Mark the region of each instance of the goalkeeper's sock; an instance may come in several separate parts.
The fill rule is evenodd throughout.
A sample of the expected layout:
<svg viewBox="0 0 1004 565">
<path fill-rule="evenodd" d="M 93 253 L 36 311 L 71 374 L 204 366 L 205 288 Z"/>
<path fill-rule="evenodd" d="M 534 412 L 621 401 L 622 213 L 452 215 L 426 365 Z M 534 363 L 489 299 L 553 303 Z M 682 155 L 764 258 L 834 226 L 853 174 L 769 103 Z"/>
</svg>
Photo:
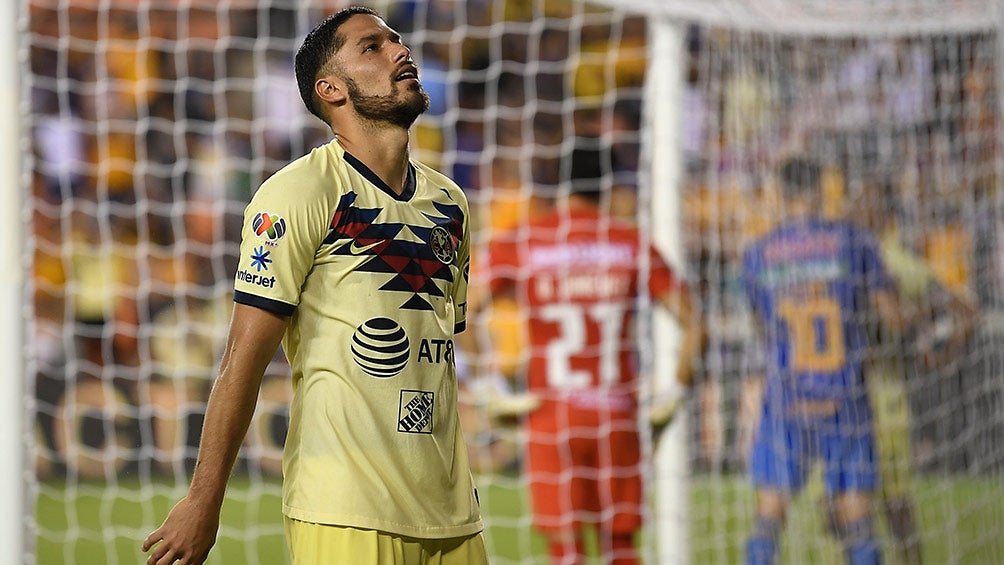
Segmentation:
<svg viewBox="0 0 1004 565">
<path fill-rule="evenodd" d="M 757 516 L 755 520 L 753 530 L 747 544 L 747 565 L 774 565 L 776 548 L 782 525 L 780 521 L 762 516 Z"/>
<path fill-rule="evenodd" d="M 840 533 L 848 565 L 879 565 L 881 561 L 881 554 L 874 535 L 871 517 L 865 517 L 846 524 L 840 525 Z"/>
</svg>

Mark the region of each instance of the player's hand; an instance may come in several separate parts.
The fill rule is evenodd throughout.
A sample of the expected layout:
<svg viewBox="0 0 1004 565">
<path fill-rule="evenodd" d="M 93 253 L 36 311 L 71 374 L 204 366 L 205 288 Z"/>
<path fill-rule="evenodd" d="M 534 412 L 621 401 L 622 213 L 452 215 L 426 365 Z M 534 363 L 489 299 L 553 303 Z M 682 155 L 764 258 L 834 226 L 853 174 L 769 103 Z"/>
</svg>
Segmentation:
<svg viewBox="0 0 1004 565">
<path fill-rule="evenodd" d="M 656 396 L 652 402 L 649 413 L 649 422 L 653 429 L 654 435 L 658 436 L 668 425 L 672 423 L 676 416 L 683 408 L 689 395 L 686 387 L 675 383 L 669 390 Z"/>
<path fill-rule="evenodd" d="M 143 552 L 151 552 L 146 565 L 170 565 L 176 562 L 186 565 L 201 565 L 207 558 L 210 550 L 215 543 L 219 525 L 219 509 L 208 509 L 187 497 L 177 503 L 161 526 L 150 534 L 143 543 L 142 548 Z"/>
<path fill-rule="evenodd" d="M 518 423 L 519 419 L 537 409 L 541 403 L 540 397 L 534 393 L 514 391 L 507 378 L 497 373 L 490 373 L 472 380 L 468 385 L 468 389 L 475 399 L 475 403 L 489 418 L 493 424 L 506 425 L 513 425 Z"/>
<path fill-rule="evenodd" d="M 512 423 L 534 411 L 542 404 L 539 396 L 533 393 L 526 392 L 520 393 L 507 392 L 489 399 L 486 403 L 486 410 L 492 421 L 499 423 Z"/>
</svg>

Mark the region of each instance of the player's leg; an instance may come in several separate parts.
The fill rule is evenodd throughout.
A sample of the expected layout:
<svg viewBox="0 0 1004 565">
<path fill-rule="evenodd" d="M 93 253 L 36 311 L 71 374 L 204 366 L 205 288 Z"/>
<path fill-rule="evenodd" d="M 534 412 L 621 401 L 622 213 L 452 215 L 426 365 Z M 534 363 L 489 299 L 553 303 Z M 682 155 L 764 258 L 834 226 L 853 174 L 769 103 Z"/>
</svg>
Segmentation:
<svg viewBox="0 0 1004 565">
<path fill-rule="evenodd" d="M 910 409 L 902 376 L 875 370 L 869 377 L 869 388 L 875 419 L 875 433 L 881 483 L 882 506 L 889 531 L 896 546 L 896 553 L 902 565 L 921 565 L 920 539 L 916 528 L 914 506 L 912 494 L 912 460 L 910 430 Z"/>
<path fill-rule="evenodd" d="M 547 538 L 548 551 L 552 565 L 573 565 L 579 562 L 585 554 L 578 514 L 581 499 L 589 498 L 583 493 L 585 487 L 583 478 L 575 476 L 574 471 L 569 478 L 567 470 L 574 470 L 572 450 L 580 447 L 580 440 L 575 439 L 559 444 L 556 434 L 532 429 L 527 449 L 527 473 L 530 490 L 530 498 L 535 528 Z"/>
<path fill-rule="evenodd" d="M 609 519 L 603 521 L 599 528 L 600 549 L 604 555 L 609 556 L 606 562 L 611 565 L 635 565 L 641 561 L 636 542 L 636 534 L 642 527 L 642 506 L 641 445 L 634 414 L 625 414 L 615 420 L 614 428 L 606 438 L 601 438 L 599 462 L 609 461 L 606 472 L 601 472 L 597 482 L 599 503 L 614 510 Z"/>
<path fill-rule="evenodd" d="M 844 548 L 846 558 L 848 565 L 877 565 L 881 563 L 881 551 L 874 533 L 872 513 L 873 497 L 871 493 L 858 491 L 846 491 L 834 497 L 834 521 L 836 532 Z"/>
<path fill-rule="evenodd" d="M 920 538 L 915 519 L 915 510 L 912 496 L 890 497 L 884 495 L 883 508 L 889 530 L 895 540 L 897 557 L 902 565 L 919 565 L 923 564 Z"/>
<path fill-rule="evenodd" d="M 881 550 L 875 536 L 873 521 L 874 494 L 878 483 L 878 474 L 871 423 L 870 407 L 865 403 L 846 407 L 838 417 L 838 422 L 832 433 L 821 435 L 820 442 L 826 470 L 826 488 L 833 502 L 833 521 L 837 536 L 843 546 L 847 562 L 851 565 L 876 565 L 881 563 Z"/>
<path fill-rule="evenodd" d="M 585 556 L 585 547 L 580 528 L 567 528 L 542 530 L 546 537 L 548 546 L 548 552 L 551 565 L 578 565 Z"/>
<path fill-rule="evenodd" d="M 752 565 L 767 565 L 775 563 L 779 541 L 786 517 L 789 497 L 787 493 L 776 489 L 766 488 L 758 488 L 756 494 L 756 512 L 752 531 L 747 543 L 747 564 Z"/>
<path fill-rule="evenodd" d="M 758 433 L 753 445 L 751 455 L 751 473 L 756 492 L 756 511 L 753 527 L 746 546 L 746 560 L 749 565 L 769 565 L 775 562 L 781 533 L 783 528 L 790 496 L 801 488 L 805 475 L 806 463 L 802 458 L 800 435 L 795 424 L 765 411 L 761 419 Z"/>
</svg>

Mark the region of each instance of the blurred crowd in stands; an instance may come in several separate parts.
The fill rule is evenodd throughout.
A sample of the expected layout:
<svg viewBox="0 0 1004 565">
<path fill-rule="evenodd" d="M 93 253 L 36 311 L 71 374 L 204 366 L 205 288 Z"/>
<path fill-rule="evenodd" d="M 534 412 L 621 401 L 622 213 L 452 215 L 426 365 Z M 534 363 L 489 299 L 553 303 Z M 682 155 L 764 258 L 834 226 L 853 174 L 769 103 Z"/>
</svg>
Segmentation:
<svg viewBox="0 0 1004 565">
<path fill-rule="evenodd" d="M 224 12 L 213 3 L 111 2 L 95 6 L 30 2 L 25 108 L 30 144 L 31 333 L 40 426 L 40 466 L 69 465 L 84 473 L 114 444 L 124 450 L 116 457 L 182 474 L 192 455 L 203 403 L 225 338 L 243 207 L 262 179 L 331 137 L 302 107 L 293 78 L 292 55 L 300 36 L 328 10 L 232 1 Z M 687 277 L 699 288 L 701 310 L 712 342 L 700 371 L 696 457 L 708 467 L 740 467 L 750 411 L 750 328 L 735 277 L 743 242 L 771 227 L 781 206 L 770 179 L 773 162 L 790 151 L 809 152 L 827 165 L 827 214 L 852 214 L 869 187 L 878 186 L 903 244 L 928 261 L 946 286 L 967 295 L 985 311 L 1001 307 L 998 111 L 995 40 L 989 35 L 851 39 L 778 36 L 694 26 L 687 35 L 679 131 L 685 166 L 683 191 Z M 617 156 L 605 204 L 614 214 L 632 219 L 645 203 L 639 183 L 645 66 L 660 58 L 669 66 L 680 59 L 647 51 L 647 19 L 571 1 L 431 1 L 375 2 L 412 48 L 434 105 L 417 123 L 415 156 L 453 176 L 472 200 L 479 246 L 547 206 L 560 182 L 558 160 L 572 137 L 600 137 Z M 503 364 L 514 375 L 519 369 L 518 303 L 493 308 Z M 69 390 L 78 404 L 114 416 L 115 425 L 64 426 Z M 271 446 L 281 443 L 283 402 L 276 402 L 252 439 Z M 920 406 L 934 406 L 967 384 L 956 383 L 929 398 L 918 391 Z M 66 454 L 66 428 L 93 449 Z M 286 377 L 281 358 L 269 379 Z M 496 441 L 474 432 L 472 441 Z M 501 465 L 490 456 L 483 467 Z"/>
<path fill-rule="evenodd" d="M 235 1 L 225 12 L 212 3 L 73 3 L 32 2 L 28 11 L 27 125 L 31 136 L 32 345 L 41 432 L 39 461 L 100 469 L 109 448 L 158 443 L 146 457 L 177 472 L 189 463 L 201 404 L 206 398 L 228 318 L 242 210 L 255 188 L 276 169 L 330 139 L 330 132 L 303 110 L 293 78 L 292 55 L 301 35 L 329 10 Z M 525 2 L 434 2 L 387 2 L 379 6 L 412 47 L 434 105 L 416 127 L 416 157 L 444 170 L 469 192 L 477 228 L 484 233 L 516 227 L 540 200 L 534 187 L 556 186 L 561 143 L 574 136 L 605 136 L 617 147 L 627 176 L 621 212 L 632 215 L 645 47 L 643 17 L 614 18 L 605 10 L 570 2 L 547 2 L 543 12 Z M 66 444 L 74 440 L 89 447 L 67 462 Z M 85 422 L 67 424 L 67 406 L 77 404 Z M 285 377 L 283 359 L 276 358 L 274 379 Z M 281 428 L 269 440 L 281 443 Z M 115 426 L 101 424 L 112 413 Z"/>
</svg>

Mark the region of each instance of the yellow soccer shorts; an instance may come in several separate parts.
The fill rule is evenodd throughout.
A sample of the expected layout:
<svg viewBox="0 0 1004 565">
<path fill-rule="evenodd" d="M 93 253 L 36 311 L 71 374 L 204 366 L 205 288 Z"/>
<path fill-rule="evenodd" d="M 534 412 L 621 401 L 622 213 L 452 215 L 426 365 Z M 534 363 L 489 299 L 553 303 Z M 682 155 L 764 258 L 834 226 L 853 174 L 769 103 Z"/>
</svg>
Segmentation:
<svg viewBox="0 0 1004 565">
<path fill-rule="evenodd" d="M 884 498 L 892 499 L 910 495 L 912 491 L 912 460 L 910 430 L 911 423 L 910 410 L 903 377 L 895 374 L 888 374 L 882 371 L 876 371 L 869 375 L 868 381 L 874 416 L 875 433 L 882 493 Z"/>
<path fill-rule="evenodd" d="M 284 517 L 288 551 L 293 565 L 359 564 L 364 565 L 486 565 L 488 561 L 486 545 L 482 533 L 458 538 L 436 539 L 420 539 L 380 531 L 306 522 Z"/>
</svg>

